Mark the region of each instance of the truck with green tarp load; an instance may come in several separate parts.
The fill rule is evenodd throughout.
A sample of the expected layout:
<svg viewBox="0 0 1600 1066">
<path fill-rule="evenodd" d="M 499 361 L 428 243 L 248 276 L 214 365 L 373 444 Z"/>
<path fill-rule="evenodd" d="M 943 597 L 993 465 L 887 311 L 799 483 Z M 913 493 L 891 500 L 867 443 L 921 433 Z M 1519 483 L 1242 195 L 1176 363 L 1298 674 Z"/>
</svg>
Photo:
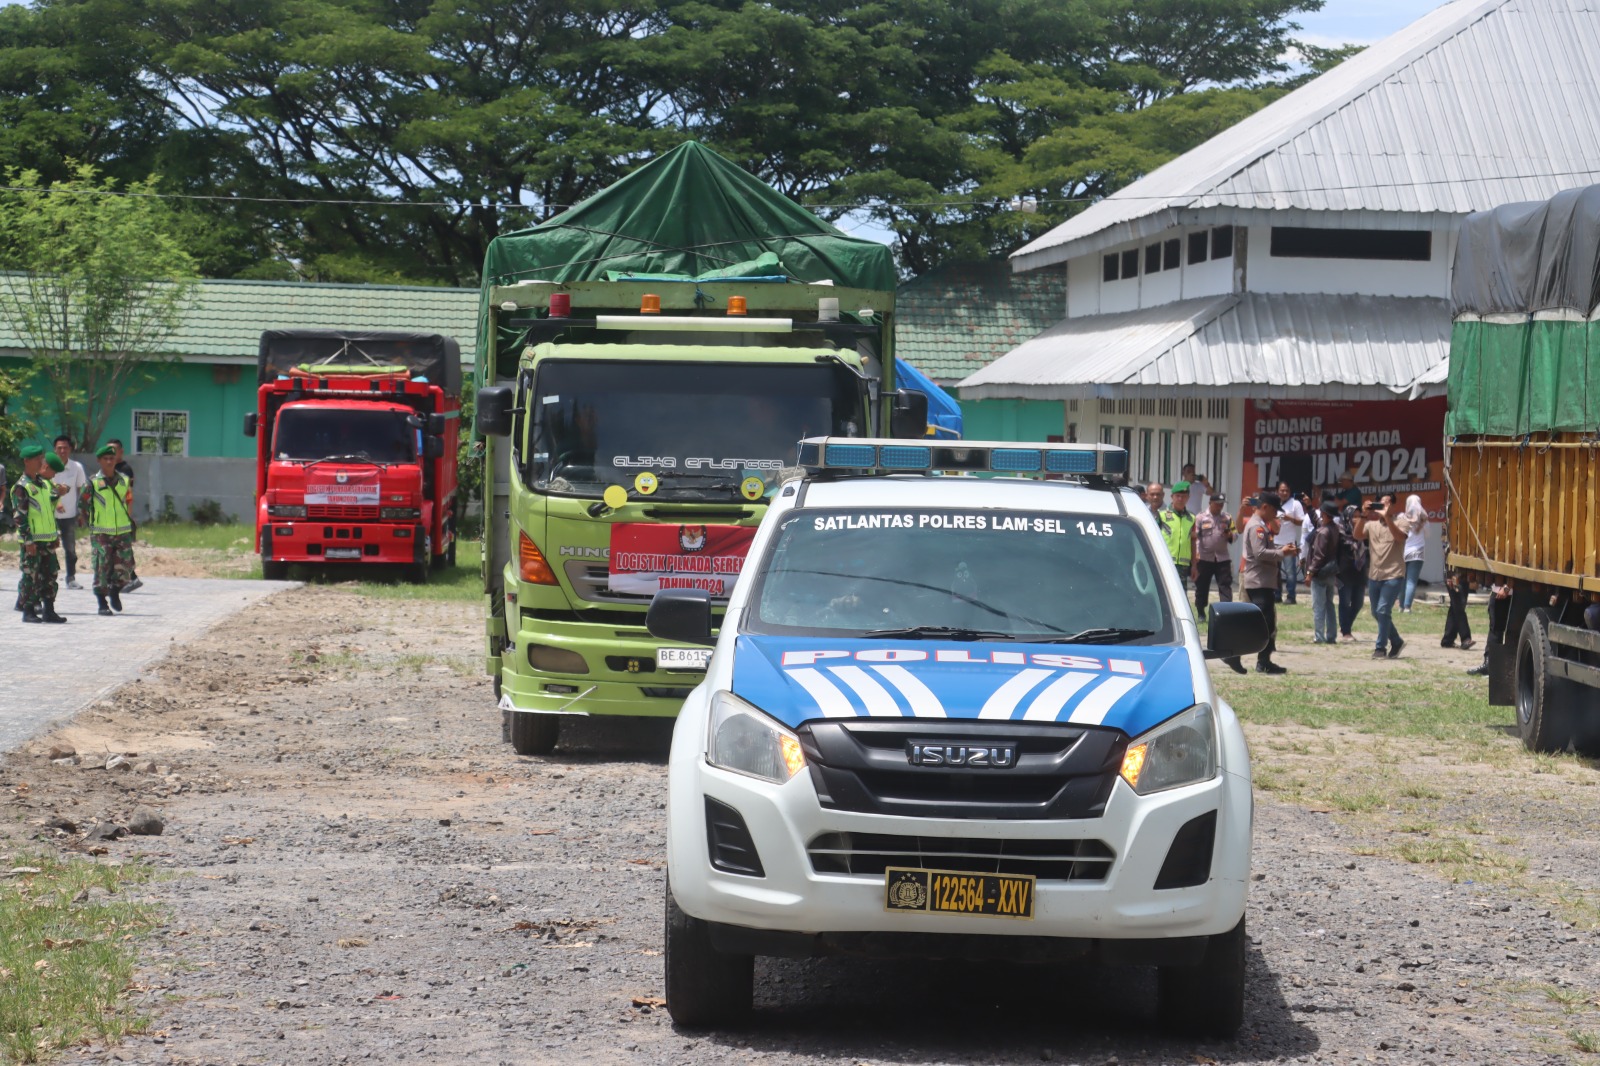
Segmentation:
<svg viewBox="0 0 1600 1066">
<path fill-rule="evenodd" d="M 689 142 L 647 164 L 595 196 L 538 226 L 497 237 L 487 250 L 483 273 L 475 425 L 485 445 L 486 487 L 483 570 L 487 672 L 494 678 L 504 737 L 522 754 L 549 752 L 567 715 L 672 716 L 703 675 L 710 649 L 670 645 L 648 635 L 644 613 L 659 588 L 704 589 L 719 615 L 770 497 L 796 465 L 797 441 L 812 436 L 924 435 L 927 397 L 897 389 L 892 345 L 895 269 L 887 246 L 843 234 L 702 145 Z"/>
<path fill-rule="evenodd" d="M 1446 447 L 1448 565 L 1512 592 L 1492 610 L 1507 612 L 1487 646 L 1491 704 L 1515 706 L 1520 737 L 1530 750 L 1600 753 L 1600 504 L 1596 460 L 1600 453 L 1600 185 L 1566 191 L 1545 202 L 1512 204 L 1468 216 L 1460 234 L 1453 275 Z"/>
</svg>

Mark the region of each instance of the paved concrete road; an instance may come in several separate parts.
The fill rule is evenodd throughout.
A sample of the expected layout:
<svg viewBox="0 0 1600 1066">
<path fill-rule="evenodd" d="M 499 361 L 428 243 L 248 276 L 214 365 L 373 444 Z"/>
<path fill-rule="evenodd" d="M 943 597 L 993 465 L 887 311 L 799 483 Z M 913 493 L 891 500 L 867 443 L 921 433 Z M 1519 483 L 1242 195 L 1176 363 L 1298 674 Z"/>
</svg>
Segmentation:
<svg viewBox="0 0 1600 1066">
<path fill-rule="evenodd" d="M 124 613 L 108 618 L 99 616 L 92 591 L 59 590 L 56 608 L 69 622 L 64 625 L 29 625 L 12 608 L 15 598 L 15 572 L 9 572 L 0 595 L 0 752 L 8 751 L 39 732 L 68 717 L 117 686 L 137 676 L 146 665 L 165 655 L 172 643 L 190 640 L 225 618 L 272 593 L 298 583 L 196 578 L 147 578 L 141 590 L 123 594 Z"/>
</svg>

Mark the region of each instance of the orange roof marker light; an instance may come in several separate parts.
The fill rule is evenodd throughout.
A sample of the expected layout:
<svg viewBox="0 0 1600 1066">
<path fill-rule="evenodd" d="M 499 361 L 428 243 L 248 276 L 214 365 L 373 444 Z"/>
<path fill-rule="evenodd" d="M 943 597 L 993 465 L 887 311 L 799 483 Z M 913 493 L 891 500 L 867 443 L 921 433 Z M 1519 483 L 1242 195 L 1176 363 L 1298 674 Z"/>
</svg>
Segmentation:
<svg viewBox="0 0 1600 1066">
<path fill-rule="evenodd" d="M 747 316 L 747 302 L 744 296 L 735 295 L 728 298 L 727 309 L 727 315 L 732 316 Z"/>
<path fill-rule="evenodd" d="M 661 312 L 661 303 L 659 294 L 644 294 L 641 298 L 640 314 L 654 314 L 659 315 Z"/>
</svg>

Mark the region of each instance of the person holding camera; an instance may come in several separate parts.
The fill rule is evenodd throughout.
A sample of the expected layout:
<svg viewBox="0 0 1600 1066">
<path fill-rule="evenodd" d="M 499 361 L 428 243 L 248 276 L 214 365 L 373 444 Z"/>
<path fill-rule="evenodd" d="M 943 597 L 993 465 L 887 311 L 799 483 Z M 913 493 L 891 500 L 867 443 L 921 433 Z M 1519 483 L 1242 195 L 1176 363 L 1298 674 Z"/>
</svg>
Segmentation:
<svg viewBox="0 0 1600 1066">
<path fill-rule="evenodd" d="M 1269 635 L 1268 643 L 1258 655 L 1256 671 L 1265 674 L 1284 674 L 1287 670 L 1270 659 L 1276 648 L 1276 600 L 1281 578 L 1281 568 L 1285 558 L 1294 559 L 1300 549 L 1297 542 L 1282 546 L 1276 545 L 1274 532 L 1280 501 L 1275 494 L 1263 494 L 1257 498 L 1256 509 L 1244 529 L 1243 568 L 1242 586 L 1248 601 L 1258 606 L 1264 615 Z M 1224 661 L 1239 674 L 1247 671 L 1236 657 Z"/>
<path fill-rule="evenodd" d="M 1411 531 L 1411 521 L 1400 509 L 1394 494 L 1385 494 L 1375 503 L 1369 500 L 1357 514 L 1354 533 L 1356 539 L 1366 541 L 1369 550 L 1368 569 L 1368 593 L 1372 613 L 1378 627 L 1373 658 L 1398 658 L 1406 642 L 1395 629 L 1392 614 L 1404 583 L 1404 558 L 1405 542 Z"/>
<path fill-rule="evenodd" d="M 1275 541 L 1280 549 L 1291 545 L 1296 547 L 1296 552 L 1285 554 L 1281 567 L 1281 601 L 1291 606 L 1296 603 L 1296 591 L 1299 583 L 1298 554 L 1302 533 L 1307 516 L 1306 506 L 1286 481 L 1280 481 L 1277 487 L 1277 497 L 1279 501 L 1278 520 L 1279 526 Z"/>
</svg>

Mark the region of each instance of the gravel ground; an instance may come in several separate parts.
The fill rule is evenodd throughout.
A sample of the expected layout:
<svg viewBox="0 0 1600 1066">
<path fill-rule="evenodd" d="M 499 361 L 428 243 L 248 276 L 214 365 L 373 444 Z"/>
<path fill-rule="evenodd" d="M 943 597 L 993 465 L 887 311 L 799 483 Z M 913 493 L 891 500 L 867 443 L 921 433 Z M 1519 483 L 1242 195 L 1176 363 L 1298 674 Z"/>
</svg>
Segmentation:
<svg viewBox="0 0 1600 1066">
<path fill-rule="evenodd" d="M 1361 820 L 1258 795 L 1247 1019 L 1235 1042 L 1168 1040 L 1152 1024 L 1153 976 L 1140 970 L 1036 969 L 842 961 L 757 963 L 758 1023 L 732 1035 L 675 1031 L 662 1007 L 661 925 L 667 723 L 587 723 L 550 758 L 519 758 L 501 744 L 488 681 L 478 673 L 478 605 L 365 598 L 347 587 L 284 591 L 174 652 L 157 670 L 87 709 L 72 725 L 0 759 L 0 797 L 11 847 L 38 836 L 107 861 L 144 860 L 173 873 L 144 890 L 170 912 L 168 926 L 144 943 L 135 1007 L 154 1016 L 152 1033 L 119 1046 L 71 1049 L 68 1061 L 163 1063 L 525 1062 L 1162 1063 L 1255 1062 L 1502 1063 L 1592 1062 L 1583 1039 L 1600 1036 L 1600 972 L 1590 924 L 1521 884 L 1445 880 L 1434 867 L 1382 857 L 1378 829 Z M 1550 773 L 1483 791 L 1504 840 L 1524 825 L 1545 862 L 1591 893 L 1600 879 L 1591 844 L 1548 830 Z M 42 827 L 46 818 L 126 823 L 141 804 L 161 814 L 166 833 L 100 842 Z M 1566 817 L 1595 825 L 1600 801 L 1576 776 L 1560 802 Z M 44 758 L 51 743 L 77 749 L 82 765 Z M 105 771 L 108 753 L 132 754 L 133 770 Z"/>
</svg>

